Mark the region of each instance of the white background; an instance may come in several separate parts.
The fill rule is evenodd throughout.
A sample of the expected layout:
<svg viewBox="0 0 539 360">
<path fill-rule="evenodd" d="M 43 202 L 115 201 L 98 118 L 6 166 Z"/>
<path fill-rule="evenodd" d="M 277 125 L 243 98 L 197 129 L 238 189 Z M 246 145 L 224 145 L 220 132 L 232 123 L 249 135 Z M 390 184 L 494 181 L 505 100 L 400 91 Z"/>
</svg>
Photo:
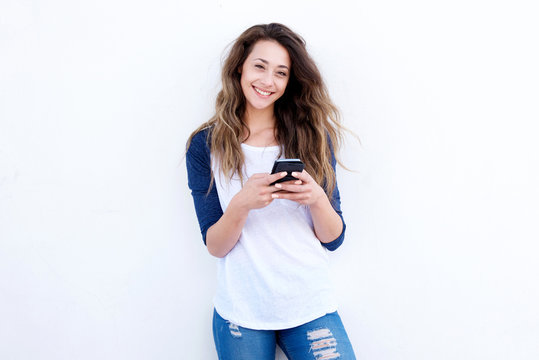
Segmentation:
<svg viewBox="0 0 539 360">
<path fill-rule="evenodd" d="M 361 145 L 350 136 L 342 157 L 351 172 L 340 169 L 338 174 L 348 231 L 344 245 L 331 257 L 342 316 L 359 360 L 539 359 L 539 230 L 538 104 L 539 88 L 538 14 L 528 1 L 323 1 L 201 1 L 197 2 L 104 0 L 0 0 L 0 359 L 216 359 L 211 332 L 212 298 L 215 286 L 215 261 L 204 249 L 187 185 L 183 150 L 189 133 L 212 114 L 224 48 L 249 26 L 257 23 L 283 22 L 302 35 L 322 72 L 335 102 L 342 111 L 344 124 L 360 136 Z"/>
</svg>

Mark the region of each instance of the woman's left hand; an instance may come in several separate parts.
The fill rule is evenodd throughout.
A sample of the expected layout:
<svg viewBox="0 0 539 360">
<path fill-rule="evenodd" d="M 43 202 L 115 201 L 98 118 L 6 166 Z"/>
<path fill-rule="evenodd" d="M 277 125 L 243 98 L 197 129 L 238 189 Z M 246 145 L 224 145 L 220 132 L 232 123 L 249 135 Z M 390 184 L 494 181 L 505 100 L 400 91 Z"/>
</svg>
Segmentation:
<svg viewBox="0 0 539 360">
<path fill-rule="evenodd" d="M 300 180 L 294 180 L 275 184 L 274 186 L 282 191 L 273 193 L 272 196 L 275 199 L 285 199 L 294 201 L 300 204 L 309 206 L 314 204 L 325 197 L 326 195 L 324 191 L 304 169 L 301 173 L 293 172 L 291 175 Z"/>
</svg>

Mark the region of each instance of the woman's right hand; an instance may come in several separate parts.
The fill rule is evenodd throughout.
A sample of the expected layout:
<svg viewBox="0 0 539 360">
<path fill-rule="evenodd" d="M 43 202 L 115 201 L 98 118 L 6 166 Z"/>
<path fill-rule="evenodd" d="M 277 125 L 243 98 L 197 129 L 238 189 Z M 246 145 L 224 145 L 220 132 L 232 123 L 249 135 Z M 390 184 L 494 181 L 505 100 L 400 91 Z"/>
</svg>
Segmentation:
<svg viewBox="0 0 539 360">
<path fill-rule="evenodd" d="M 262 208 L 268 205 L 273 201 L 272 194 L 281 190 L 270 184 L 277 180 L 286 176 L 287 172 L 282 172 L 276 174 L 258 173 L 251 176 L 244 184 L 242 190 L 235 195 L 233 199 L 239 207 L 247 211 L 254 209 Z"/>
<path fill-rule="evenodd" d="M 232 198 L 228 206 L 219 220 L 207 230 L 206 243 L 208 251 L 214 256 L 219 257 L 224 257 L 235 245 L 239 239 L 244 225 L 250 210 L 255 209 L 262 208 L 268 205 L 273 201 L 272 194 L 281 190 L 270 184 L 279 179 L 286 176 L 286 172 L 275 174 L 268 174 L 261 173 L 252 175 L 244 184 L 242 189 Z"/>
</svg>

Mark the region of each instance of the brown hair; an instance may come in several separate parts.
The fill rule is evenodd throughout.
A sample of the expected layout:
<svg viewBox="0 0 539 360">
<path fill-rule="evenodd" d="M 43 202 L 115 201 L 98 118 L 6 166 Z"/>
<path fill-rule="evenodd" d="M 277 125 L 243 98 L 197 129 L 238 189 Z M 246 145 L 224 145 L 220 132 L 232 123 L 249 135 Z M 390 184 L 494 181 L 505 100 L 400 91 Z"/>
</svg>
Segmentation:
<svg viewBox="0 0 539 360">
<path fill-rule="evenodd" d="M 305 41 L 286 26 L 276 23 L 264 25 L 256 25 L 249 28 L 238 37 L 232 46 L 222 68 L 222 88 L 217 96 L 214 116 L 192 133 L 187 142 L 187 149 L 193 136 L 204 129 L 211 127 L 209 143 L 212 158 L 217 161 L 223 175 L 230 179 L 236 172 L 243 182 L 242 169 L 245 162 L 240 142 L 245 132 L 249 130 L 243 120 L 246 102 L 240 83 L 241 75 L 238 71 L 252 50 L 256 42 L 262 40 L 276 41 L 287 50 L 291 61 L 290 77 L 285 92 L 274 104 L 274 114 L 276 118 L 276 140 L 283 148 L 285 158 L 300 158 L 305 164 L 305 169 L 317 183 L 324 187 L 330 197 L 336 182 L 331 163 L 331 149 L 335 155 L 335 159 L 339 162 L 337 155 L 342 143 L 344 127 L 340 123 L 340 113 L 331 100 L 316 64 L 308 54 Z"/>
</svg>

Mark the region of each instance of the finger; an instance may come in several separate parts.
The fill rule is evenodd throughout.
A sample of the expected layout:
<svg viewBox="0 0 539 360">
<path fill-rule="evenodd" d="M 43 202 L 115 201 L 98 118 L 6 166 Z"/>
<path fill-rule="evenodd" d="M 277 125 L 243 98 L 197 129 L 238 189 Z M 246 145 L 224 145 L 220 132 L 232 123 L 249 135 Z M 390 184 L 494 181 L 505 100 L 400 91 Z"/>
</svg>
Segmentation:
<svg viewBox="0 0 539 360">
<path fill-rule="evenodd" d="M 272 196 L 273 199 L 285 199 L 294 201 L 298 201 L 307 200 L 309 197 L 309 195 L 304 193 L 281 192 L 280 192 L 278 193 L 273 193 Z"/>
<path fill-rule="evenodd" d="M 287 180 L 289 181 L 285 181 L 278 183 L 283 185 L 288 184 L 293 185 L 291 184 L 300 185 L 303 183 L 301 180 Z"/>
<path fill-rule="evenodd" d="M 265 178 L 266 175 L 267 177 L 267 173 L 256 173 L 252 175 L 251 176 L 249 179 L 256 179 Z"/>
<path fill-rule="evenodd" d="M 268 205 L 272 202 L 273 202 L 274 198 L 272 197 L 271 193 L 267 193 L 262 197 L 261 202 L 262 200 L 263 204 L 264 207 Z"/>
<path fill-rule="evenodd" d="M 301 172 L 292 172 L 292 176 L 296 178 L 305 182 L 307 182 L 311 180 L 311 176 L 304 170 Z"/>
<path fill-rule="evenodd" d="M 290 184 L 289 182 L 287 183 L 281 183 L 275 184 L 275 187 L 279 189 L 284 191 L 297 193 L 302 192 L 303 192 L 306 190 L 305 186 L 301 185 L 295 185 L 295 183 Z"/>
<path fill-rule="evenodd" d="M 276 185 L 272 186 L 269 187 L 269 193 L 282 192 L 283 190 L 281 188 L 274 186 L 277 185 L 279 184 L 274 184 Z"/>
<path fill-rule="evenodd" d="M 283 172 L 282 172 L 274 174 L 267 174 L 266 176 L 266 180 L 268 185 L 274 182 L 275 181 L 280 179 L 286 176 L 287 174 L 287 172 L 285 171 Z"/>
</svg>

